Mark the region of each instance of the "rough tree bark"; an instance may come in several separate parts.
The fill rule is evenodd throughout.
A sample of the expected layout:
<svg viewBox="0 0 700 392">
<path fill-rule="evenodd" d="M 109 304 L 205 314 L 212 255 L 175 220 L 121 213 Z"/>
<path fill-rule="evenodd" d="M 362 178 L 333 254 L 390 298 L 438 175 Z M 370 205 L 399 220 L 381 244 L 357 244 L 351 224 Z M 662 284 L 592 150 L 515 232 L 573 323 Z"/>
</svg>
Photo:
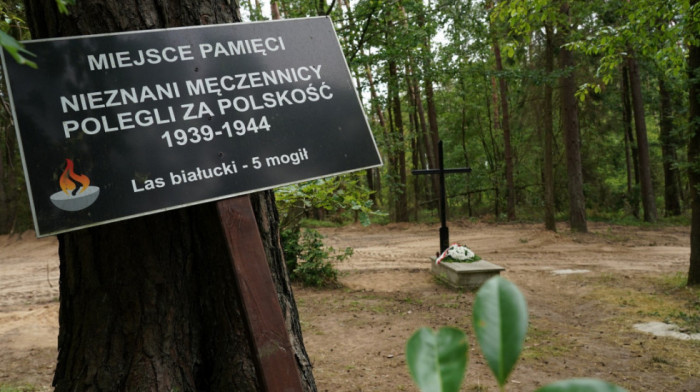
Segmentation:
<svg viewBox="0 0 700 392">
<path fill-rule="evenodd" d="M 690 243 L 691 243 L 690 264 L 688 275 L 688 285 L 700 285 L 700 158 L 700 42 L 700 24 L 697 20 L 690 25 L 690 39 L 688 64 L 689 80 L 689 119 L 691 134 L 688 146 L 688 161 L 691 165 L 688 172 L 690 187 L 690 199 L 692 211 Z M 690 0 L 691 10 L 700 7 L 700 0 Z"/>
<path fill-rule="evenodd" d="M 233 268 L 215 203 L 210 203 L 59 235 L 60 272 L 59 353 L 54 382 L 57 391 L 224 391 L 260 391 L 261 387 L 233 273 Z M 222 0 L 108 0 L 80 1 L 69 16 L 58 15 L 54 0 L 26 0 L 27 18 L 33 37 L 39 38 L 240 21 L 237 2 Z M 278 232 L 278 219 L 272 191 L 251 195 L 252 203 L 265 251 L 297 360 L 305 391 L 316 390 L 309 360 L 303 345 L 297 310 L 286 273 Z"/>
<path fill-rule="evenodd" d="M 561 111 L 566 153 L 570 218 L 571 231 L 587 232 L 587 226 L 583 185 L 582 164 L 580 150 L 580 139 L 577 101 L 575 94 L 577 88 L 573 69 L 575 64 L 572 52 L 566 48 L 560 48 L 559 59 L 562 75 L 560 79 L 560 91 Z M 560 10 L 564 19 L 568 21 L 569 13 L 569 3 L 562 3 Z M 562 34 L 568 34 L 570 27 L 567 22 L 563 25 Z"/>
</svg>

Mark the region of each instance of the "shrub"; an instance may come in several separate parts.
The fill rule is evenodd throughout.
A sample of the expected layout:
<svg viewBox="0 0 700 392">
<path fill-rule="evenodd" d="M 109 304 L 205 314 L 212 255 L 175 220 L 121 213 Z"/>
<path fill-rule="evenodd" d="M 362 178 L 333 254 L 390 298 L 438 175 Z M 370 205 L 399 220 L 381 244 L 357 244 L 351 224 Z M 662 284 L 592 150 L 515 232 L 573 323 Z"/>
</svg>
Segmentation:
<svg viewBox="0 0 700 392">
<path fill-rule="evenodd" d="M 287 229 L 282 231 L 283 246 L 287 268 L 291 279 L 302 283 L 308 286 L 319 287 L 337 285 L 338 273 L 330 261 L 342 261 L 353 254 L 352 248 L 347 248 L 341 252 L 337 252 L 333 247 L 325 247 L 322 241 L 324 237 L 317 231 L 312 229 L 297 230 Z"/>
</svg>

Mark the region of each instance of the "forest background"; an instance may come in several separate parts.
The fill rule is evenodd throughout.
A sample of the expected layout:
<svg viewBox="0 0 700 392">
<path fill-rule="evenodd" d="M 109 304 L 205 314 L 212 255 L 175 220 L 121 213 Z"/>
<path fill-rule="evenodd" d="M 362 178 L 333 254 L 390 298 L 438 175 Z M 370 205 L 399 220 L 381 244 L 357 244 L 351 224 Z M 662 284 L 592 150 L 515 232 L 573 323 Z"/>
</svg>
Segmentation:
<svg viewBox="0 0 700 392">
<path fill-rule="evenodd" d="M 700 171 L 690 97 L 694 81 L 688 59 L 698 37 L 696 0 L 602 0 L 580 1 L 546 0 L 358 0 L 284 0 L 275 2 L 283 18 L 329 15 L 332 19 L 385 165 L 381 168 L 282 188 L 276 192 L 284 226 L 297 231 L 301 219 L 374 222 L 436 220 L 438 185 L 436 176 L 412 176 L 410 170 L 438 167 L 437 143 L 444 140 L 446 167 L 472 167 L 472 173 L 446 176 L 450 218 L 541 221 L 553 231 L 556 221 L 568 220 L 572 230 L 586 232 L 588 219 L 689 224 L 695 174 Z M 3 93 L 0 114 L 0 234 L 30 229 L 32 220 L 8 97 Z M 1 0 L 3 38 L 29 39 L 21 0 Z M 255 0 L 240 0 L 245 19 L 252 21 L 268 19 L 268 5 Z M 18 55 L 31 60 L 31 55 L 17 51 Z"/>
</svg>

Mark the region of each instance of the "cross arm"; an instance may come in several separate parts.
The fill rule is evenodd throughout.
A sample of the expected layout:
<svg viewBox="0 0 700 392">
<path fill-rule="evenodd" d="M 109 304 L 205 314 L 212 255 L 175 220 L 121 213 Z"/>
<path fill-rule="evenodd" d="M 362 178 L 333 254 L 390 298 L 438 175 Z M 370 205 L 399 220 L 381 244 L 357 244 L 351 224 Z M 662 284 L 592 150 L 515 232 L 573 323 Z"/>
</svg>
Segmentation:
<svg viewBox="0 0 700 392">
<path fill-rule="evenodd" d="M 468 173 L 473 170 L 470 168 L 450 168 L 446 169 L 429 169 L 415 170 L 411 170 L 411 173 L 415 175 L 430 174 L 438 174 L 442 173 L 446 174 L 455 173 Z"/>
</svg>

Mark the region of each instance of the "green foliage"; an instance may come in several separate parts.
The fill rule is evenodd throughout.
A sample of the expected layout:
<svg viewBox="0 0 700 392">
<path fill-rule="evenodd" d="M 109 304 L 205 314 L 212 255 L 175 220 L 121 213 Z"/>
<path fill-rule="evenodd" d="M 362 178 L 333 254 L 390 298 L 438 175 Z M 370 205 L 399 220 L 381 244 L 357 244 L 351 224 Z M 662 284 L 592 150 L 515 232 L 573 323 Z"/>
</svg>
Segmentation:
<svg viewBox="0 0 700 392">
<path fill-rule="evenodd" d="M 60 13 L 64 14 L 68 14 L 69 12 L 67 7 L 70 5 L 70 6 L 74 6 L 76 4 L 76 0 L 56 0 L 56 3 Z"/>
<path fill-rule="evenodd" d="M 287 270 L 290 275 L 298 266 L 298 259 L 303 249 L 302 245 L 300 243 L 301 232 L 298 227 L 296 228 L 284 228 L 280 230 L 280 237 Z"/>
<path fill-rule="evenodd" d="M 652 175 L 659 206 L 663 196 L 663 159 L 658 138 L 658 78 L 664 76 L 673 96 L 676 165 L 680 170 L 681 200 L 688 201 L 687 170 L 699 164 L 687 160 L 688 123 L 687 116 L 687 45 L 698 35 L 700 6 L 690 10 L 687 1 L 637 0 L 613 0 L 569 1 L 570 17 L 564 18 L 560 10 L 561 2 L 550 0 L 455 1 L 447 2 L 358 0 L 347 4 L 342 2 L 289 0 L 279 3 L 283 19 L 330 14 L 386 166 L 377 170 L 371 192 L 363 174 L 351 174 L 332 179 L 321 179 L 276 190 L 282 227 L 298 227 L 304 219 L 326 220 L 339 224 L 351 221 L 365 223 L 392 220 L 378 209 L 392 210 L 402 196 L 407 196 L 410 220 L 437 219 L 435 198 L 428 176 L 410 176 L 410 169 L 425 169 L 428 139 L 425 134 L 433 119 L 445 144 L 445 167 L 471 166 L 473 173 L 446 176 L 450 220 L 477 217 L 488 222 L 504 220 L 506 194 L 503 132 L 500 124 L 497 79 L 508 81 L 517 219 L 540 220 L 545 202 L 542 190 L 543 172 L 544 86 L 555 87 L 553 101 L 555 214 L 565 220 L 568 201 L 565 151 L 556 85 L 559 77 L 575 71 L 578 79 L 581 146 L 587 211 L 596 216 L 638 223 L 639 186 L 627 184 L 626 146 L 623 132 L 620 66 L 633 50 L 640 66 L 651 151 Z M 17 41 L 29 38 L 20 0 L 0 0 L 3 14 L 0 30 Z M 562 46 L 575 50 L 575 67 L 550 72 L 546 71 L 546 31 L 550 31 L 556 54 Z M 251 20 L 264 19 L 259 3 L 248 0 L 239 3 Z M 504 71 L 494 71 L 493 42 L 499 42 L 503 54 Z M 15 53 L 21 62 L 33 60 L 16 42 L 7 42 L 8 54 Z M 399 132 L 390 91 L 398 91 L 403 129 Z M 435 119 L 428 112 L 427 86 L 434 90 Z M 12 182 L 5 189 L 24 187 L 21 175 L 0 180 Z M 0 199 L 0 207 L 10 211 L 29 210 Z M 16 140 L 1 135 L 10 125 L 0 131 L 0 141 L 13 150 Z M 57 7 L 65 13 L 75 0 L 56 0 Z M 5 170 L 16 162 L 11 151 L 2 157 Z M 389 73 L 390 64 L 395 65 L 395 73 Z M 570 34 L 562 34 L 568 25 Z"/>
<path fill-rule="evenodd" d="M 30 60 L 27 56 L 34 56 L 34 54 L 25 49 L 23 45 L 16 40 L 14 38 L 3 31 L 0 31 L 0 44 L 18 63 L 23 65 L 27 65 L 33 68 L 37 68 L 36 63 Z"/>
<path fill-rule="evenodd" d="M 0 26 L 0 45 L 20 64 L 29 66 L 33 68 L 37 68 L 37 64 L 29 59 L 28 56 L 36 56 L 25 48 L 15 37 L 10 34 L 10 30 L 14 28 L 22 29 L 25 24 L 24 20 L 18 15 L 20 7 L 16 6 L 11 2 L 2 1 L 0 4 L 0 12 L 3 16 Z M 57 7 L 61 13 L 68 14 L 68 5 L 75 5 L 75 0 L 56 0 Z"/>
<path fill-rule="evenodd" d="M 348 248 L 337 254 L 333 248 L 325 248 L 322 241 L 322 236 L 318 231 L 306 229 L 302 231 L 301 224 L 306 217 L 316 211 L 322 211 L 338 222 L 351 219 L 357 219 L 364 225 L 370 224 L 370 215 L 383 215 L 372 209 L 373 203 L 370 199 L 370 193 L 360 182 L 358 175 L 353 174 L 315 180 L 276 189 L 275 193 L 277 205 L 281 219 L 281 234 L 287 269 L 291 279 L 310 286 L 325 286 L 337 284 L 337 272 L 332 265 L 331 260 L 340 261 L 352 254 L 352 249 Z"/>
<path fill-rule="evenodd" d="M 473 309 L 473 325 L 478 342 L 485 357 L 500 386 L 504 386 L 510 373 L 513 369 L 522 349 L 528 326 L 527 306 L 523 296 L 514 284 L 500 277 L 496 277 L 483 284 L 476 296 Z"/>
<path fill-rule="evenodd" d="M 35 56 L 30 52 L 17 40 L 25 39 L 26 24 L 23 17 L 23 7 L 19 4 L 12 1 L 0 1 L 0 14 L 3 16 L 0 19 L 0 45 L 20 64 L 27 65 L 36 69 L 36 64 L 27 57 Z"/>
<path fill-rule="evenodd" d="M 445 257 L 442 261 L 443 262 L 464 263 L 472 263 L 483 259 L 479 256 L 475 254 L 474 256 L 468 259 L 462 260 L 456 259 L 449 256 Z"/>
<path fill-rule="evenodd" d="M 370 225 L 372 215 L 382 215 L 382 213 L 373 209 L 373 203 L 370 198 L 371 192 L 361 182 L 358 174 L 347 174 L 345 175 L 315 180 L 299 184 L 282 187 L 275 190 L 276 200 L 280 215 L 282 227 L 289 228 L 298 227 L 301 220 L 315 210 L 321 210 L 331 215 L 332 219 L 340 221 L 356 218 L 362 225 Z"/>
<path fill-rule="evenodd" d="M 0 233 L 7 233 L 20 232 L 30 228 L 32 224 L 31 213 L 27 195 L 21 160 L 12 122 L 8 95 L 4 88 L 5 83 L 2 83 L 0 98 Z M 23 2 L 17 0 L 0 0 L 0 42 L 5 43 L 6 49 L 5 61 L 15 61 L 10 58 L 14 52 L 18 57 L 19 61 L 29 61 L 29 55 L 22 47 L 18 41 L 30 38 L 28 29 L 25 22 Z"/>
<path fill-rule="evenodd" d="M 668 318 L 663 321 L 669 323 L 676 321 L 684 332 L 691 334 L 700 333 L 700 313 L 695 313 L 691 312 L 687 313 L 683 311 L 676 311 L 669 314 Z"/>
<path fill-rule="evenodd" d="M 434 391 L 455 392 L 459 391 L 464 375 L 468 358 L 468 344 L 464 332 L 458 329 L 449 327 L 443 327 L 437 333 L 428 328 L 419 329 L 408 341 L 406 347 L 406 356 L 412 378 L 423 391 Z"/>
<path fill-rule="evenodd" d="M 501 392 L 505 390 L 507 379 L 521 353 L 528 325 L 527 305 L 522 294 L 516 286 L 502 277 L 497 276 L 490 279 L 478 290 L 474 304 L 472 321 L 478 343 L 499 385 Z M 467 346 L 464 332 L 451 328 L 442 328 L 436 335 L 431 329 L 423 328 L 414 333 L 407 343 L 406 356 L 409 369 L 414 380 L 422 392 L 443 392 L 459 390 L 467 365 Z M 597 379 L 571 379 L 553 383 L 538 389 L 536 392 L 626 392 L 622 388 Z M 448 378 L 451 383 L 442 382 Z"/>
<path fill-rule="evenodd" d="M 332 261 L 342 261 L 353 254 L 352 248 L 347 248 L 342 252 L 338 252 L 332 247 L 326 247 L 323 243 L 323 237 L 318 231 L 310 229 L 298 230 L 284 229 L 281 234 L 287 269 L 292 280 L 298 281 L 307 286 L 318 287 L 332 286 L 337 284 L 338 272 L 333 266 Z"/>
</svg>

